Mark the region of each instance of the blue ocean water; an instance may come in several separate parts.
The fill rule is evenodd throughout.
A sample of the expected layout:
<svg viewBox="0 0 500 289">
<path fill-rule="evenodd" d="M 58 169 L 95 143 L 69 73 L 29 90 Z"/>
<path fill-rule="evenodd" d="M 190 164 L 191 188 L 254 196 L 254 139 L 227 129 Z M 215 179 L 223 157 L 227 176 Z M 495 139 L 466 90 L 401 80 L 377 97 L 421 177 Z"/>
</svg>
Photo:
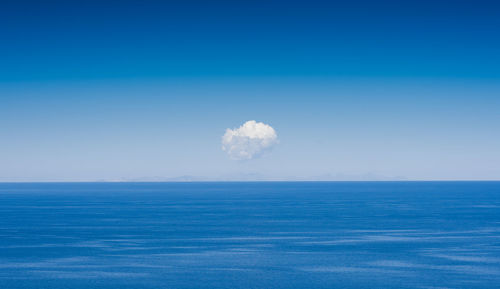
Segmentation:
<svg viewBox="0 0 500 289">
<path fill-rule="evenodd" d="M 60 183 L 0 184 L 0 289 L 35 288 L 257 288 L 500 288 L 500 182 L 265 182 L 261 183 Z"/>
</svg>

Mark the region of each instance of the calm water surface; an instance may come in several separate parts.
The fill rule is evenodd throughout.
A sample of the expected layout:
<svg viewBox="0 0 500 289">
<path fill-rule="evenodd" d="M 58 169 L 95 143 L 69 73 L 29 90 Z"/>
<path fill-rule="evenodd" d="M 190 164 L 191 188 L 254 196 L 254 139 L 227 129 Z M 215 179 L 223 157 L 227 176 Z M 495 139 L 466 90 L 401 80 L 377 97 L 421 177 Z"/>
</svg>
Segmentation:
<svg viewBox="0 0 500 289">
<path fill-rule="evenodd" d="M 500 288 L 500 182 L 373 182 L 301 183 L 286 182 L 282 183 L 90 183 L 0 184 L 0 289 L 32 288 L 232 288 Z"/>
</svg>

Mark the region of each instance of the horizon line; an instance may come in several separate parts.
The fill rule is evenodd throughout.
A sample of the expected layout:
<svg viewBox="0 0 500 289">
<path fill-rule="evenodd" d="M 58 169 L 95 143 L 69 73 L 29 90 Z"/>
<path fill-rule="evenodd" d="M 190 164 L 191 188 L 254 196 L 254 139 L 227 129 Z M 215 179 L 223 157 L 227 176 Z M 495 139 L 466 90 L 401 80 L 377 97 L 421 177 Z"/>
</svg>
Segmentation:
<svg viewBox="0 0 500 289">
<path fill-rule="evenodd" d="M 390 182 L 394 183 L 413 182 L 500 182 L 500 179 L 469 179 L 455 180 L 439 179 L 433 180 L 418 179 L 414 180 L 227 180 L 219 181 L 215 180 L 197 181 L 0 181 L 0 184 L 26 184 L 49 183 L 88 183 L 116 184 L 123 183 L 172 183 L 329 183 L 356 182 L 360 183 L 377 182 Z"/>
</svg>

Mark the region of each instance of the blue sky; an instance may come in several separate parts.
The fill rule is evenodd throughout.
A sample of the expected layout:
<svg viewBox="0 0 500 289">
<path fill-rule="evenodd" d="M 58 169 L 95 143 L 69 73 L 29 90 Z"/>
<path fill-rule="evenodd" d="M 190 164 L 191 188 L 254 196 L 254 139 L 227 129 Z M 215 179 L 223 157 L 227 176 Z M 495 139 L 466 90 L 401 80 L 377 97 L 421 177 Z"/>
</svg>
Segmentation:
<svg viewBox="0 0 500 289">
<path fill-rule="evenodd" d="M 180 1 L 113 1 L 99 2 L 51 1 L 47 3 L 18 1 L 0 6 L 0 37 L 0 181 L 159 180 L 191 175 L 193 179 L 361 179 L 453 179 L 500 179 L 500 37 L 500 5 L 492 1 L 353 1 L 347 3 L 331 1 Z M 227 128 L 236 128 L 249 119 L 272 125 L 280 141 L 269 154 L 247 161 L 232 161 L 221 149 L 221 138 Z"/>
</svg>

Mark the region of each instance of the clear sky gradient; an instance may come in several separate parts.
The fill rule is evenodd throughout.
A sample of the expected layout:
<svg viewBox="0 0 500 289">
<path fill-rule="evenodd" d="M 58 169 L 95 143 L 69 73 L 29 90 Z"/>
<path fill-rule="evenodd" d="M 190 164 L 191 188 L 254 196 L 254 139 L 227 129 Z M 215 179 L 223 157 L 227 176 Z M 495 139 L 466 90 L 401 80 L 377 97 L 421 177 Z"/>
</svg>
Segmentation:
<svg viewBox="0 0 500 289">
<path fill-rule="evenodd" d="M 494 1 L 176 1 L 12 1 L 0 4 L 0 181 L 181 180 L 375 180 L 398 179 L 421 180 L 500 180 L 500 9 L 500 4 Z M 257 120 L 269 124 L 276 130 L 280 142 L 273 151 L 257 159 L 246 161 L 232 161 L 221 149 L 221 138 L 227 128 L 237 128 L 247 120 Z"/>
</svg>

